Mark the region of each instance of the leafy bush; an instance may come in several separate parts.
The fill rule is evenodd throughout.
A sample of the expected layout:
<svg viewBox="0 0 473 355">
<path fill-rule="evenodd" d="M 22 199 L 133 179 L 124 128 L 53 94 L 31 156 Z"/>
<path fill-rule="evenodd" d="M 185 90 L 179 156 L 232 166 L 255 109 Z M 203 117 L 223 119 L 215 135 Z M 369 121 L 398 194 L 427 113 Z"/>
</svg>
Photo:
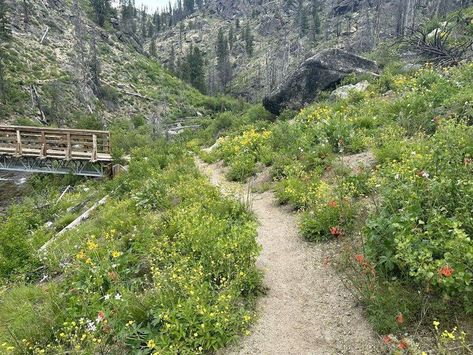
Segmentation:
<svg viewBox="0 0 473 355">
<path fill-rule="evenodd" d="M 354 209 L 351 203 L 345 199 L 340 201 L 334 200 L 330 201 L 325 204 L 320 202 L 303 214 L 300 223 L 301 234 L 307 239 L 313 241 L 317 241 L 341 237 L 349 232 L 354 215 Z"/>
<path fill-rule="evenodd" d="M 473 293 L 472 281 L 473 249 L 470 238 L 473 233 L 473 184 L 472 179 L 473 127 L 451 121 L 446 121 L 439 124 L 437 131 L 432 137 L 411 146 L 409 150 L 404 152 L 400 162 L 391 162 L 380 175 L 381 210 L 376 214 L 371 216 L 367 228 L 369 252 L 378 261 L 379 267 L 389 272 L 397 270 L 405 272 L 420 283 L 426 285 L 457 299 L 465 302 L 468 310 L 473 311 L 471 302 Z"/>
<path fill-rule="evenodd" d="M 220 146 L 216 153 L 218 158 L 223 159 L 230 167 L 228 177 L 233 180 L 242 181 L 251 176 L 255 173 L 256 162 L 261 161 L 270 161 L 271 159 L 270 154 L 266 146 L 268 141 L 271 136 L 271 131 L 266 131 L 258 132 L 254 129 L 252 129 L 234 137 L 228 137 L 224 139 L 220 139 Z"/>
</svg>

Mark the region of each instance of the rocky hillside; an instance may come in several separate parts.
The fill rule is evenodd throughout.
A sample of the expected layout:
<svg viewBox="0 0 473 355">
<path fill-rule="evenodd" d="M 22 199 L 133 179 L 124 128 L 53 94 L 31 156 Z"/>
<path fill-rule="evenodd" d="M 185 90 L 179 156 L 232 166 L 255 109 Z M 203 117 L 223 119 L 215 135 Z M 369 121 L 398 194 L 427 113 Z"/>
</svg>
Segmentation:
<svg viewBox="0 0 473 355">
<path fill-rule="evenodd" d="M 218 91 L 221 87 L 217 67 L 216 46 L 219 29 L 223 30 L 229 40 L 231 69 L 233 80 L 225 87 L 229 93 L 251 99 L 258 100 L 281 84 L 284 77 L 306 58 L 324 48 L 335 47 L 359 53 L 369 51 L 384 41 L 402 36 L 408 29 L 424 20 L 443 16 L 450 11 L 472 4 L 470 0 L 297 0 L 209 0 L 202 8 L 171 29 L 157 35 L 157 54 L 161 62 L 168 66 L 177 57 L 185 55 L 190 46 L 196 46 L 205 52 L 207 65 L 206 76 L 210 92 Z M 254 49 L 251 56 L 246 49 L 246 32 L 249 27 L 254 41 Z"/>
<path fill-rule="evenodd" d="M 105 125 L 109 122 L 122 118 L 129 118 L 139 121 L 157 122 L 197 116 L 213 108 L 214 100 L 203 96 L 196 90 L 172 76 L 156 61 L 147 57 L 136 39 L 110 24 L 102 28 L 93 23 L 89 1 L 84 0 L 71 2 L 66 0 L 22 1 L 7 0 L 7 17 L 11 31 L 11 39 L 2 41 L 0 54 L 3 70 L 3 83 L 0 98 L 0 122 L 16 122 L 25 124 L 38 123 L 53 125 Z"/>
</svg>

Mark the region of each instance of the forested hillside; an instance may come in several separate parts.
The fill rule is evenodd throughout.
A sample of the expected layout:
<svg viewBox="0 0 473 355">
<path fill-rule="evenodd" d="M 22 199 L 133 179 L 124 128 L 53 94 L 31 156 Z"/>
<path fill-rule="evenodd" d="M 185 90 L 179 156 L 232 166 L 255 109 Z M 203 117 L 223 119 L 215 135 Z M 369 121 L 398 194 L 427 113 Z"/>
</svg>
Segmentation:
<svg viewBox="0 0 473 355">
<path fill-rule="evenodd" d="M 187 71 L 186 59 L 190 52 L 199 49 L 203 54 L 206 89 L 209 93 L 226 92 L 252 100 L 261 99 L 283 83 L 286 76 L 290 73 L 306 58 L 325 48 L 337 47 L 356 53 L 368 53 L 386 40 L 400 40 L 427 20 L 435 20 L 454 10 L 467 7 L 472 2 L 468 0 L 411 0 L 370 1 L 366 0 L 283 0 L 279 1 L 251 0 L 238 1 L 210 0 L 189 10 L 185 5 L 182 11 L 180 5 L 165 14 L 164 18 L 154 17 L 158 30 L 147 43 L 157 46 L 156 55 L 161 62 L 185 80 L 193 74 Z M 170 13 L 174 14 L 171 21 Z"/>
<path fill-rule="evenodd" d="M 117 12 L 110 7 L 104 19 L 98 19 L 93 7 L 89 1 L 17 1 L 3 0 L 1 4 L 0 25 L 2 39 L 0 49 L 0 103 L 0 121 L 96 128 L 103 127 L 120 120 L 151 123 L 159 127 L 164 121 L 168 122 L 188 117 L 194 117 L 222 107 L 217 100 L 203 96 L 197 90 L 175 78 L 156 61 L 148 56 L 142 48 L 141 39 L 124 24 L 117 27 L 110 22 L 111 16 Z"/>
</svg>

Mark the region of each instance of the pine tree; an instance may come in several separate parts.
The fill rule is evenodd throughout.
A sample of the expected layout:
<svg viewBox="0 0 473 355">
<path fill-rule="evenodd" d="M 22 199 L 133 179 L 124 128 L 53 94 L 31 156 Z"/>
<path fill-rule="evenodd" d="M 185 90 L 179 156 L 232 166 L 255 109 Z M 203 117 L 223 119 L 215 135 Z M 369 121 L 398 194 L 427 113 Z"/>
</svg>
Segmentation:
<svg viewBox="0 0 473 355">
<path fill-rule="evenodd" d="M 230 50 L 230 52 L 233 48 L 234 43 L 235 39 L 234 30 L 233 26 L 231 25 L 229 30 L 228 39 Z"/>
<path fill-rule="evenodd" d="M 176 58 L 174 45 L 172 45 L 170 54 L 168 62 L 168 70 L 173 73 L 174 73 L 176 68 L 175 65 Z"/>
<path fill-rule="evenodd" d="M 89 62 L 89 66 L 91 77 L 92 88 L 96 96 L 100 96 L 101 90 L 101 83 L 100 79 L 101 71 L 101 64 L 98 52 L 96 41 L 96 33 L 94 32 L 91 39 L 90 48 L 91 57 Z"/>
<path fill-rule="evenodd" d="M 157 54 L 156 42 L 154 38 L 152 39 L 151 40 L 149 52 L 150 54 L 153 58 L 156 58 Z"/>
<path fill-rule="evenodd" d="M 232 74 L 231 71 L 231 65 L 229 56 L 228 43 L 227 39 L 225 36 L 222 28 L 220 28 L 218 33 L 217 48 L 217 70 L 219 74 L 220 81 L 224 90 L 231 79 Z"/>
<path fill-rule="evenodd" d="M 206 90 L 204 72 L 204 63 L 202 51 L 197 47 L 193 48 L 193 50 L 191 46 L 188 57 L 188 65 L 190 69 L 190 82 L 192 86 L 193 86 L 201 92 L 205 94 Z"/>
<path fill-rule="evenodd" d="M 6 0 L 0 0 L 0 40 L 8 41 L 11 37 L 11 29 L 8 14 L 8 6 L 6 2 Z"/>
<path fill-rule="evenodd" d="M 152 21 L 148 20 L 147 23 L 147 32 L 148 32 L 147 34 L 149 38 L 152 38 L 154 35 L 154 29 L 155 31 Z"/>
<path fill-rule="evenodd" d="M 188 15 L 194 12 L 195 3 L 194 0 L 184 0 L 184 9 L 185 15 Z"/>
<path fill-rule="evenodd" d="M 313 30 L 315 35 L 319 35 L 321 32 L 321 22 L 319 12 L 319 7 L 318 0 L 312 0 L 312 5 L 311 3 L 312 8 L 312 12 Z"/>
<path fill-rule="evenodd" d="M 253 35 L 251 31 L 250 24 L 248 23 L 247 22 L 244 33 L 245 46 L 246 52 L 248 56 L 252 56 L 254 51 L 254 39 Z"/>
<path fill-rule="evenodd" d="M 3 62 L 4 56 L 4 50 L 2 45 L 0 43 L 0 103 L 5 103 L 6 99 L 7 84 L 5 76 L 5 70 Z M 2 114 L 1 108 L 0 111 L 0 118 Z"/>
<path fill-rule="evenodd" d="M 298 7 L 298 15 L 297 20 L 299 27 L 300 32 L 300 36 L 303 37 L 307 34 L 309 27 L 309 23 L 306 8 L 305 9 L 303 0 L 299 0 Z"/>
<path fill-rule="evenodd" d="M 30 8 L 31 6 L 27 0 L 23 0 L 22 4 L 23 12 L 23 21 L 25 30 L 27 29 L 30 22 L 30 16 L 31 10 Z"/>
<path fill-rule="evenodd" d="M 95 15 L 95 20 L 97 24 L 101 27 L 104 27 L 106 21 L 109 17 L 111 8 L 110 0 L 90 0 L 90 3 L 94 11 Z"/>
<path fill-rule="evenodd" d="M 141 35 L 144 40 L 147 36 L 147 16 L 146 11 L 144 7 L 142 7 L 141 12 Z"/>
<path fill-rule="evenodd" d="M 124 0 L 121 4 L 121 11 L 122 25 L 124 28 L 124 30 L 129 32 L 136 33 L 136 25 L 135 20 L 136 10 L 132 1 L 133 0 Z"/>
<path fill-rule="evenodd" d="M 161 23 L 162 25 L 161 19 L 161 15 L 156 11 L 154 15 L 153 16 L 153 22 L 155 29 L 156 32 L 161 32 Z"/>
</svg>

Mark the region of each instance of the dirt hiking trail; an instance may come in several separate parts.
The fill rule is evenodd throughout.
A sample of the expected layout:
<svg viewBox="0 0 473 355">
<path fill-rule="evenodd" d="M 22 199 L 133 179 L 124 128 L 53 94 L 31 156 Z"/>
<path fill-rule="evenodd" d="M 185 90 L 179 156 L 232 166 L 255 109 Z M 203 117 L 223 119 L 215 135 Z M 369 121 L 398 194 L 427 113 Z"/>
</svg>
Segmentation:
<svg viewBox="0 0 473 355">
<path fill-rule="evenodd" d="M 354 298 L 343 285 L 335 271 L 324 261 L 329 252 L 329 246 L 322 244 L 310 244 L 301 239 L 298 232 L 296 215 L 288 209 L 278 205 L 271 191 L 252 195 L 252 208 L 259 221 L 258 241 L 262 246 L 262 251 L 258 261 L 258 266 L 264 273 L 264 283 L 267 293 L 259 299 L 257 309 L 259 316 L 249 336 L 241 338 L 236 345 L 219 352 L 219 354 L 259 354 L 268 355 L 291 354 L 379 354 L 379 341 L 367 321 L 362 317 L 361 310 Z M 197 165 L 204 174 L 208 176 L 212 184 L 219 187 L 224 194 L 246 199 L 247 191 L 243 185 L 226 181 L 221 164 L 208 165 L 197 159 Z"/>
</svg>

